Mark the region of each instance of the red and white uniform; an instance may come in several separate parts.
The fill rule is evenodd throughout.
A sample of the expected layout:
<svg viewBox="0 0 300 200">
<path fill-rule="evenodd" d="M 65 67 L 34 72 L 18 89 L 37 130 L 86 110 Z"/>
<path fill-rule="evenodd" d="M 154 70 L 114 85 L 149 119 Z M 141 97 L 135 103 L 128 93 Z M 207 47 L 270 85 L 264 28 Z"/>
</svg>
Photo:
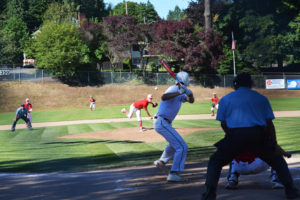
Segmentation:
<svg viewBox="0 0 300 200">
<path fill-rule="evenodd" d="M 93 109 L 91 108 L 95 109 L 95 100 L 92 96 L 90 99 L 90 109 Z"/>
<path fill-rule="evenodd" d="M 246 152 L 236 157 L 232 162 L 231 170 L 231 174 L 237 173 L 240 174 L 244 175 L 251 174 L 256 174 L 266 170 L 269 168 L 269 165 L 253 154 L 248 152 Z"/>
<path fill-rule="evenodd" d="M 215 110 L 214 109 L 214 108 L 218 109 L 218 105 L 219 99 L 218 97 L 214 97 L 211 99 L 212 103 L 211 111 Z"/>
<path fill-rule="evenodd" d="M 27 117 L 30 121 L 32 124 L 32 118 L 31 114 L 32 110 L 32 104 L 30 103 L 25 103 L 24 106 L 25 109 L 26 107 L 27 111 Z"/>
<path fill-rule="evenodd" d="M 147 98 L 140 100 L 139 100 L 130 105 L 130 110 L 127 114 L 128 118 L 131 118 L 134 112 L 136 113 L 136 116 L 138 121 L 141 121 L 141 109 L 143 109 L 147 108 L 147 107 L 149 103 L 147 99 Z"/>
</svg>

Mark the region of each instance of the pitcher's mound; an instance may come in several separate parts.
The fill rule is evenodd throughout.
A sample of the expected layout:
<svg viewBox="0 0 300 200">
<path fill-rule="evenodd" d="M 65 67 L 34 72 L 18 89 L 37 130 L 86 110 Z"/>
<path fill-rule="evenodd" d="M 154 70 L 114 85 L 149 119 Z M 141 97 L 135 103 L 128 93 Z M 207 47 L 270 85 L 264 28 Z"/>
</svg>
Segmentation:
<svg viewBox="0 0 300 200">
<path fill-rule="evenodd" d="M 133 127 L 135 128 L 128 128 L 109 130 L 79 134 L 74 135 L 62 136 L 58 138 L 77 138 L 94 139 L 115 140 L 131 141 L 146 142 L 155 142 L 164 141 L 165 139 L 152 128 L 145 128 L 144 127 L 143 132 L 140 132 L 138 127 Z M 198 131 L 215 130 L 220 128 L 176 128 L 176 129 L 180 135 L 184 135 L 192 133 Z"/>
</svg>

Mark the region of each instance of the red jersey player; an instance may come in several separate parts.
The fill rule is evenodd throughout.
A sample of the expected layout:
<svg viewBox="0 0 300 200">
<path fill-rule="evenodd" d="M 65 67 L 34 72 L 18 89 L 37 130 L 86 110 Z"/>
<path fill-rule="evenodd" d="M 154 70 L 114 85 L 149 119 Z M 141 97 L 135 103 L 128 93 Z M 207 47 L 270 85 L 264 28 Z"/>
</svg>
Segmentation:
<svg viewBox="0 0 300 200">
<path fill-rule="evenodd" d="M 30 121 L 31 125 L 32 123 L 32 114 L 31 116 L 32 108 L 32 104 L 30 103 L 30 99 L 28 98 L 27 97 L 25 101 L 24 108 L 28 109 L 27 110 L 27 117 Z"/>
<path fill-rule="evenodd" d="M 142 126 L 141 109 L 145 109 L 146 112 L 148 116 L 152 119 L 152 117 L 149 113 L 147 107 L 149 103 L 156 106 L 157 104 L 152 102 L 153 97 L 152 94 L 148 94 L 147 97 L 148 98 L 142 99 L 137 101 L 132 104 L 131 104 L 129 112 L 124 108 L 120 111 L 126 114 L 128 118 L 131 118 L 134 112 L 136 113 L 136 116 L 139 123 L 140 131 L 141 133 L 143 130 Z"/>
<path fill-rule="evenodd" d="M 219 99 L 216 94 L 217 93 L 213 93 L 213 98 L 211 99 L 212 103 L 211 112 L 212 112 L 212 116 L 214 116 L 215 112 L 214 110 L 215 108 L 218 109 L 218 105 Z"/>
<path fill-rule="evenodd" d="M 95 101 L 96 101 L 91 95 L 90 97 L 90 108 L 91 112 L 93 109 L 95 112 Z"/>
</svg>

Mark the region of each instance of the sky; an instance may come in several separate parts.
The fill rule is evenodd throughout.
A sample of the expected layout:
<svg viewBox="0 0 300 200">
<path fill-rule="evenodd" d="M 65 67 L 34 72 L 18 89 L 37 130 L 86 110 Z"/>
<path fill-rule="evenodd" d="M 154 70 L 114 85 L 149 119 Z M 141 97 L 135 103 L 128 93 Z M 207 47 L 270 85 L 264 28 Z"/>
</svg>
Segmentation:
<svg viewBox="0 0 300 200">
<path fill-rule="evenodd" d="M 175 6 L 177 5 L 182 10 L 187 8 L 190 1 L 191 0 L 149 0 L 150 3 L 153 4 L 154 7 L 160 17 L 166 19 L 168 14 L 169 10 L 174 10 Z M 104 2 L 108 4 L 111 3 L 113 7 L 119 3 L 121 3 L 124 1 L 122 0 L 104 0 Z M 147 3 L 148 0 L 131 0 L 129 1 L 140 3 Z"/>
</svg>

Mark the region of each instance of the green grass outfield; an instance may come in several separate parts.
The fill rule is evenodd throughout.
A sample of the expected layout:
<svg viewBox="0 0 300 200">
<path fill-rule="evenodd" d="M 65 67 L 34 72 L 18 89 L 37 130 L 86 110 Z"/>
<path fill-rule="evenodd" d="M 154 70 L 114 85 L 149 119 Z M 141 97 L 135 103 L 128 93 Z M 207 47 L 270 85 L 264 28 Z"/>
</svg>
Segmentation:
<svg viewBox="0 0 300 200">
<path fill-rule="evenodd" d="M 84 124 L 37 128 L 32 131 L 25 129 L 18 129 L 13 133 L 10 131 L 0 131 L 0 172 L 73 172 L 94 170 L 106 168 L 129 166 L 150 164 L 159 157 L 167 142 L 146 143 L 127 141 L 104 140 L 94 139 L 59 139 L 58 136 L 131 127 L 136 127 L 136 121 L 131 122 Z M 33 112 L 34 122 L 40 122 L 61 121 L 125 117 L 120 112 L 122 106 L 98 108 L 96 112 L 92 112 L 88 109 L 61 110 L 47 111 L 37 111 Z M 184 136 L 189 148 L 187 160 L 197 162 L 207 159 L 215 149 L 212 145 L 223 137 L 224 133 L 220 130 L 200 131 Z M 293 118 L 278 118 L 274 120 L 277 131 L 277 136 L 279 144 L 286 150 L 296 153 L 300 153 L 300 128 L 299 117 Z M 278 98 L 274 99 L 269 99 L 274 110 L 300 110 L 299 102 L 300 98 Z M 192 127 L 199 128 L 203 127 L 219 128 L 220 126 L 216 120 L 211 119 L 209 120 L 178 120 L 174 121 L 174 127 L 182 128 L 187 127 Z M 210 102 L 197 102 L 194 104 L 184 104 L 179 114 L 197 114 L 210 113 Z M 0 113 L 0 124 L 11 124 L 15 113 Z M 152 127 L 152 121 L 144 121 L 145 127 Z M 150 114 L 155 114 L 156 109 L 149 107 Z"/>
<path fill-rule="evenodd" d="M 37 128 L 32 131 L 25 129 L 18 129 L 13 133 L 9 131 L 0 131 L 0 172 L 74 172 L 94 170 L 106 168 L 141 165 L 150 164 L 159 157 L 167 142 L 146 143 L 127 141 L 104 140 L 94 139 L 62 139 L 56 138 L 59 136 L 89 132 L 130 127 L 135 127 L 137 122 L 123 122 L 121 123 L 108 123 L 86 124 Z M 215 149 L 212 145 L 222 137 L 224 133 L 220 130 L 201 131 L 183 136 L 189 147 L 187 160 L 197 162 L 208 158 Z M 285 150 L 299 153 L 300 149 L 300 141 L 299 132 L 300 128 L 299 117 L 293 118 L 279 118 L 274 120 L 277 131 L 278 142 Z M 212 120 L 186 120 L 174 121 L 174 127 L 219 127 L 219 122 Z M 145 121 L 144 124 L 147 128 L 152 126 L 151 121 Z"/>
<path fill-rule="evenodd" d="M 87 108 L 76 109 L 66 110 L 56 110 L 40 111 L 36 111 L 32 112 L 33 121 L 34 123 L 43 122 L 68 121 L 77 120 L 107 119 L 108 118 L 121 118 L 125 115 L 119 111 L 125 106 L 100 107 L 98 106 L 96 111 L 92 112 Z M 276 98 L 270 99 L 270 102 L 274 111 L 291 110 L 300 110 L 300 97 L 294 97 L 290 98 Z M 209 114 L 210 110 L 211 102 L 207 101 L 208 102 L 195 102 L 194 104 L 184 103 L 178 115 L 195 114 Z M 11 124 L 15 116 L 15 113 L 0 113 L 0 125 L 6 125 Z M 153 108 L 149 104 L 148 109 L 151 115 L 155 114 L 158 108 Z M 146 117 L 146 112 L 142 111 L 142 116 Z M 124 108 L 129 109 L 129 104 Z M 21 119 L 19 123 L 24 123 Z"/>
</svg>

